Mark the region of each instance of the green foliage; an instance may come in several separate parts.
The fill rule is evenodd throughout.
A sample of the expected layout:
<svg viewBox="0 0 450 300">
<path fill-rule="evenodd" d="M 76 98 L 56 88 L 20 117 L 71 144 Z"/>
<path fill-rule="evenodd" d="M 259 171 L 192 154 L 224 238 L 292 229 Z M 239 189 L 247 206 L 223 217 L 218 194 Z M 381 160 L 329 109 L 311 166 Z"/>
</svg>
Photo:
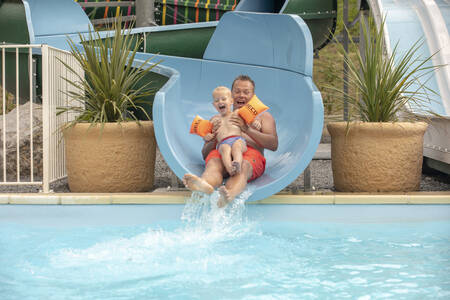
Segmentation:
<svg viewBox="0 0 450 300">
<path fill-rule="evenodd" d="M 337 11 L 338 11 L 336 27 L 336 34 L 341 34 L 342 30 L 344 30 L 345 26 L 344 27 L 343 17 L 344 1 L 338 1 L 337 4 Z M 359 12 L 358 0 L 349 0 L 348 3 L 348 15 L 349 19 L 348 21 L 350 22 L 358 16 Z M 350 32 L 354 35 L 358 35 L 359 33 L 359 26 L 355 26 L 351 28 L 350 27 Z"/>
<path fill-rule="evenodd" d="M 326 84 L 330 84 L 330 85 L 340 81 L 340 79 L 337 74 L 335 67 L 333 64 L 329 64 L 325 66 L 324 66 L 323 70 L 318 71 L 321 73 L 323 79 Z M 326 114 L 331 114 L 333 110 L 333 95 L 326 92 L 322 93 L 324 104 L 324 106 Z"/>
<path fill-rule="evenodd" d="M 125 32 L 121 25 L 122 21 L 120 17 L 114 25 L 114 36 L 102 40 L 99 33 L 90 29 L 87 37 L 79 34 L 81 45 L 80 49 L 72 39 L 68 40 L 72 55 L 81 66 L 85 74 L 78 74 L 73 68 L 62 62 L 76 77 L 75 81 L 64 78 L 74 89 L 67 92 L 71 100 L 71 104 L 65 107 L 58 108 L 58 114 L 72 112 L 77 114 L 76 119 L 69 124 L 73 125 L 79 122 L 99 124 L 110 122 L 139 121 L 132 110 L 140 110 L 145 114 L 146 118 L 150 119 L 146 111 L 139 105 L 145 97 L 154 94 L 155 90 L 149 87 L 151 82 L 138 84 L 158 63 L 147 65 L 153 57 L 148 59 L 138 66 L 133 66 L 135 56 L 142 42 L 133 38 L 129 31 Z"/>
<path fill-rule="evenodd" d="M 12 110 L 16 107 L 16 103 L 15 99 L 13 95 L 7 91 L 5 91 L 5 112 L 6 114 Z M 3 102 L 4 101 L 0 100 L 0 115 L 3 115 Z M 0 86 L 0 99 L 2 99 L 3 89 L 1 85 Z"/>
<path fill-rule="evenodd" d="M 356 62 L 345 55 L 344 46 L 337 41 L 339 52 L 344 58 L 344 62 L 348 67 L 349 73 L 349 85 L 355 88 L 357 93 L 345 93 L 340 89 L 330 85 L 329 89 L 340 95 L 339 99 L 341 104 L 347 99 L 349 107 L 349 120 L 359 119 L 365 122 L 390 122 L 397 121 L 400 113 L 407 120 L 417 119 L 418 117 L 407 109 L 411 105 L 418 112 L 433 113 L 425 109 L 425 105 L 431 101 L 428 96 L 429 92 L 436 93 L 425 86 L 427 76 L 440 66 L 426 66 L 433 56 L 422 59 L 416 55 L 423 42 L 419 40 L 413 44 L 409 50 L 398 58 L 397 43 L 394 47 L 390 56 L 385 55 L 385 45 L 383 37 L 384 20 L 381 26 L 372 33 L 367 30 L 363 20 L 363 26 L 363 32 L 365 53 L 356 52 Z M 374 28 L 372 23 L 368 28 Z M 420 80 L 425 77 L 424 81 Z"/>
<path fill-rule="evenodd" d="M 342 90 L 343 86 L 343 58 L 338 51 L 338 45 L 335 43 L 330 43 L 325 48 L 320 51 L 320 56 L 314 59 L 314 81 L 321 93 L 324 104 L 325 112 L 325 117 L 329 120 L 339 121 L 344 119 L 343 118 L 342 108 L 339 100 L 336 99 L 336 94 L 335 89 L 339 89 Z M 359 50 L 352 45 L 349 45 L 349 50 L 348 54 L 350 59 L 352 59 L 355 64 L 356 62 L 356 52 Z M 352 93 L 356 97 L 356 89 L 352 86 L 348 86 L 349 90 L 348 93 Z"/>
</svg>

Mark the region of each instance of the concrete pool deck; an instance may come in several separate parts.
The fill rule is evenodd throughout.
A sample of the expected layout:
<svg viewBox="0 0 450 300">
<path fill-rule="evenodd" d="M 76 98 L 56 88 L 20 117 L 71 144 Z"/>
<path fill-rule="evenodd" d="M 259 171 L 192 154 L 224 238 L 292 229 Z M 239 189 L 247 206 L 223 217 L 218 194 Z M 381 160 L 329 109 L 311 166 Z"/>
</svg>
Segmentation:
<svg viewBox="0 0 450 300">
<path fill-rule="evenodd" d="M 117 193 L 113 194 L 99 193 L 50 193 L 46 194 L 42 193 L 0 193 L 0 204 L 41 205 L 101 205 L 124 204 L 147 204 L 151 205 L 166 204 L 183 204 L 191 194 L 189 191 L 171 191 L 167 192 L 157 191 L 147 193 Z M 450 191 L 446 192 L 421 192 L 399 193 L 348 193 L 326 192 L 300 192 L 295 194 L 283 193 L 279 193 L 265 199 L 247 203 L 250 204 L 276 204 L 299 205 L 324 204 L 405 204 L 450 204 Z"/>
</svg>

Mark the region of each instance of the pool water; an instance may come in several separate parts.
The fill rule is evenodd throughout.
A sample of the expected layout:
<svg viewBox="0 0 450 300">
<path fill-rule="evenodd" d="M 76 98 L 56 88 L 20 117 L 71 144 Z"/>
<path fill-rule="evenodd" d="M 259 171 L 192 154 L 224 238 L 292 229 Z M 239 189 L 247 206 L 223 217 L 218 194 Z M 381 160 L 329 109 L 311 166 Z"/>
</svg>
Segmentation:
<svg viewBox="0 0 450 300">
<path fill-rule="evenodd" d="M 225 210 L 218 209 L 205 198 L 196 196 L 187 203 L 178 219 L 128 226 L 81 226 L 74 227 L 40 226 L 5 222 L 0 226 L 0 293 L 2 299 L 440 299 L 450 299 L 450 221 L 376 223 L 277 221 L 254 220 L 247 216 L 247 208 L 241 199 Z"/>
</svg>

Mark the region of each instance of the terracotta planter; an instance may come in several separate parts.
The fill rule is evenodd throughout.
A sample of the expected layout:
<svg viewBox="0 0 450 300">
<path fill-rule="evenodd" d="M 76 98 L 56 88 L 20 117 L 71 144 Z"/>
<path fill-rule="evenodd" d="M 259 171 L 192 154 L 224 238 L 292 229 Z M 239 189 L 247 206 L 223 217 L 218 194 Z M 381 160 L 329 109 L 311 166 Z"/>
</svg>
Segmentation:
<svg viewBox="0 0 450 300">
<path fill-rule="evenodd" d="M 156 143 L 152 121 L 142 121 L 140 126 L 136 122 L 116 123 L 107 123 L 100 134 L 100 125 L 88 129 L 91 124 L 78 124 L 64 131 L 66 163 L 69 187 L 72 192 L 143 192 L 148 191 L 153 187 L 156 149 Z"/>
<path fill-rule="evenodd" d="M 405 122 L 391 123 L 350 123 L 347 131 L 347 122 L 328 123 L 327 127 L 331 137 L 331 154 L 334 184 L 337 191 L 348 192 L 402 192 L 419 190 L 422 169 L 423 151 L 423 137 L 428 125 L 424 122 L 412 123 Z"/>
</svg>

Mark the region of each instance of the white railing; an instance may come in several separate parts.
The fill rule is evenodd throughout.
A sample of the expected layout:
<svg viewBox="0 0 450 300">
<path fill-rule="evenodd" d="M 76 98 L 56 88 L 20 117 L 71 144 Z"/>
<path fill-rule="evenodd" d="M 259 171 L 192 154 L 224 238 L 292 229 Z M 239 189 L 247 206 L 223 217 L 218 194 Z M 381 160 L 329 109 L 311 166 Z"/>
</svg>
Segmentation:
<svg viewBox="0 0 450 300">
<path fill-rule="evenodd" d="M 62 61 L 76 70 L 78 74 L 83 74 L 83 71 L 70 53 L 45 45 L 0 45 L 2 59 L 1 63 L 3 116 L 1 139 L 2 173 L 0 185 L 41 185 L 43 193 L 49 192 L 51 183 L 66 176 L 64 150 L 64 143 L 60 129 L 63 124 L 72 119 L 73 115 L 63 114 L 56 117 L 57 107 L 68 105 L 68 98 L 67 93 L 71 87 L 63 78 L 75 81 L 75 75 L 68 71 Z M 11 80 L 15 80 L 15 122 L 7 122 L 6 113 L 7 97 L 6 88 Z M 35 71 L 33 67 L 35 59 L 40 60 L 42 68 L 40 83 L 35 81 Z M 21 133 L 22 139 L 29 139 L 29 156 L 21 155 L 20 151 Z M 42 137 L 42 161 L 38 159 L 41 153 L 35 154 L 35 138 Z M 15 149 L 11 150 L 11 143 L 7 144 L 7 138 L 14 134 L 15 129 Z M 36 127 L 35 114 L 42 114 L 42 128 Z M 28 90 L 24 96 L 20 94 L 25 89 L 19 85 L 23 80 L 28 81 Z M 28 116 L 21 115 L 20 110 L 29 105 L 29 111 Z M 36 103 L 39 96 L 42 100 L 42 109 L 36 109 Z M 21 119 L 29 118 L 29 126 L 25 128 L 19 124 L 24 123 Z M 20 167 L 29 163 L 29 173 L 25 174 Z M 7 167 L 15 160 L 15 171 Z M 41 96 L 36 92 L 36 85 L 41 87 Z M 14 68 L 8 67 L 9 75 L 6 71 L 8 64 L 14 64 Z M 9 123 L 13 123 L 16 128 L 9 128 Z M 28 103 L 21 105 L 20 99 Z M 15 152 L 14 158 L 10 152 Z M 26 55 L 27 62 L 23 61 Z M 12 68 L 16 72 L 11 72 Z M 11 113 L 7 116 L 11 118 Z"/>
</svg>

